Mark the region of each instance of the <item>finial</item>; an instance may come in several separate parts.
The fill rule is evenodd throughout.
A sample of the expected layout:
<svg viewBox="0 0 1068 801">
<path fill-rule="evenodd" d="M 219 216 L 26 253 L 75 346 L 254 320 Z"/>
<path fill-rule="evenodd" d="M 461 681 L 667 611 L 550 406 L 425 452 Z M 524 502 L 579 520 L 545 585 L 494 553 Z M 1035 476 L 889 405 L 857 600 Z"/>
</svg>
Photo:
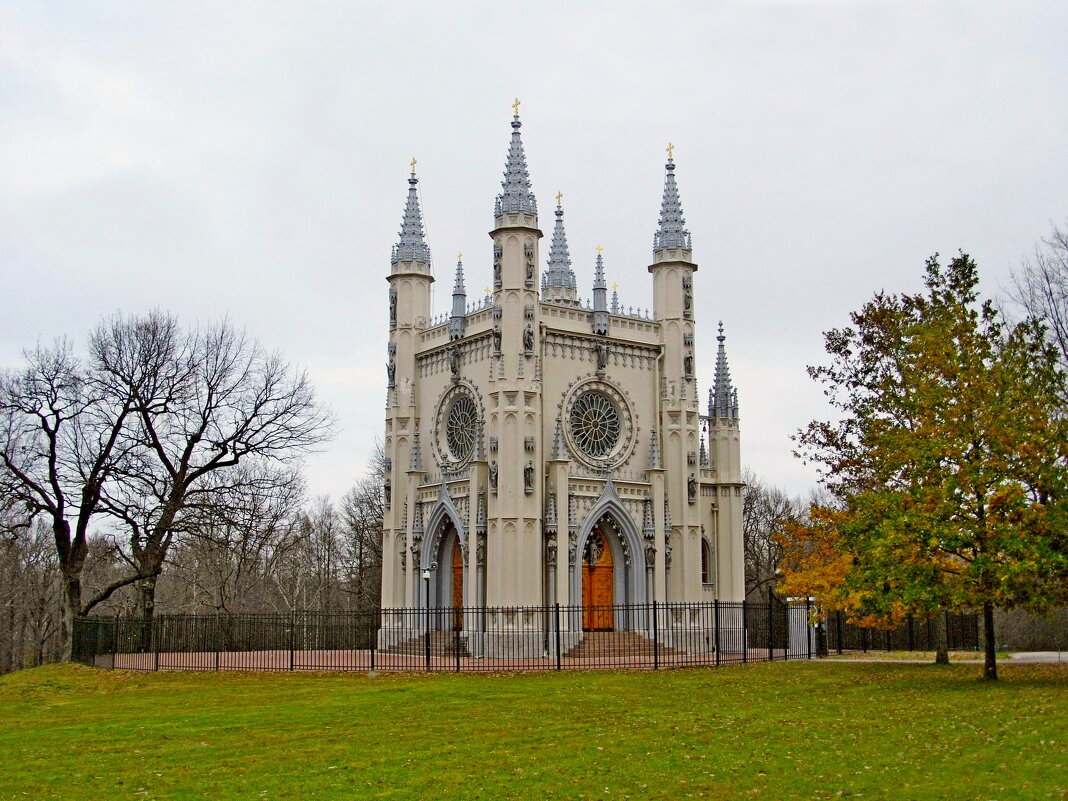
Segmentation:
<svg viewBox="0 0 1068 801">
<path fill-rule="evenodd" d="M 599 255 L 603 253 L 603 248 L 601 245 L 597 245 L 595 249 Z"/>
<path fill-rule="evenodd" d="M 673 158 L 673 152 L 675 147 L 670 141 L 666 148 L 668 159 L 670 162 Z"/>
<path fill-rule="evenodd" d="M 489 296 L 491 293 L 491 289 L 487 285 L 484 290 L 485 295 Z"/>
<path fill-rule="evenodd" d="M 725 340 L 724 331 L 724 327 L 721 319 L 718 324 L 718 335 L 717 340 L 721 341 L 721 342 Z"/>
<path fill-rule="evenodd" d="M 457 257 L 457 261 L 459 264 L 462 260 L 462 256 L 463 256 L 462 252 L 458 252 Z"/>
<path fill-rule="evenodd" d="M 519 115 L 519 109 L 521 102 L 518 98 L 515 98 L 512 106 L 514 115 L 517 116 Z"/>
<path fill-rule="evenodd" d="M 411 172 L 414 176 L 416 170 L 417 160 L 414 156 L 413 157 L 410 163 Z"/>
<path fill-rule="evenodd" d="M 613 291 L 615 291 L 618 289 L 618 285 L 617 283 L 613 283 L 612 286 Z"/>
<path fill-rule="evenodd" d="M 563 195 L 562 191 L 558 191 L 555 197 L 558 206 L 560 206 Z"/>
</svg>

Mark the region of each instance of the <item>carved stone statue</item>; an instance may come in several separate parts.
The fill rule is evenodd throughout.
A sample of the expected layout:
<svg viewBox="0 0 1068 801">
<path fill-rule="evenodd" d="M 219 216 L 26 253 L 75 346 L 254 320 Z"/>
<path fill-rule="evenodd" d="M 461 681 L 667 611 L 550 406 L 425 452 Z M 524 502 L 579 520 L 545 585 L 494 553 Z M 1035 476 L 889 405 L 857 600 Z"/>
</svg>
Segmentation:
<svg viewBox="0 0 1068 801">
<path fill-rule="evenodd" d="M 687 353 L 687 354 L 684 358 L 684 367 L 685 375 L 689 376 L 693 376 L 693 357 L 691 353 Z"/>
<path fill-rule="evenodd" d="M 609 346 L 603 342 L 598 342 L 595 347 L 596 353 L 596 362 L 598 371 L 602 371 L 607 367 L 609 356 Z"/>
<path fill-rule="evenodd" d="M 691 472 L 689 475 L 687 482 L 687 489 L 688 501 L 693 504 L 696 501 L 697 491 L 697 482 L 695 474 Z"/>
<path fill-rule="evenodd" d="M 389 296 L 389 321 L 391 326 L 395 326 L 397 317 L 397 293 L 395 289 L 390 289 Z"/>
<path fill-rule="evenodd" d="M 491 492 L 495 495 L 497 493 L 498 483 L 498 466 L 496 461 L 492 461 L 489 466 L 489 480 Z"/>
<path fill-rule="evenodd" d="M 502 279 L 502 250 L 499 245 L 495 245 L 494 248 L 493 269 L 494 281 L 497 286 L 500 286 Z"/>
<path fill-rule="evenodd" d="M 526 494 L 531 494 L 534 490 L 534 466 L 532 461 L 529 459 L 524 469 L 524 487 Z"/>
<path fill-rule="evenodd" d="M 495 354 L 499 355 L 501 352 L 501 341 L 502 335 L 499 326 L 495 326 L 492 330 L 492 340 Z"/>
<path fill-rule="evenodd" d="M 391 353 L 389 359 L 386 365 L 387 373 L 387 384 L 389 388 L 395 387 L 395 363 L 393 355 Z"/>
<path fill-rule="evenodd" d="M 534 348 L 534 335 L 533 326 L 528 323 L 524 330 L 523 339 L 524 348 L 528 352 L 532 352 Z"/>
<path fill-rule="evenodd" d="M 524 250 L 526 266 L 526 281 L 529 283 L 533 281 L 535 268 L 534 259 L 534 247 L 529 243 L 525 245 Z"/>
<path fill-rule="evenodd" d="M 460 367 L 460 352 L 458 347 L 454 345 L 449 350 L 449 363 L 451 372 L 454 378 L 459 377 Z"/>
</svg>

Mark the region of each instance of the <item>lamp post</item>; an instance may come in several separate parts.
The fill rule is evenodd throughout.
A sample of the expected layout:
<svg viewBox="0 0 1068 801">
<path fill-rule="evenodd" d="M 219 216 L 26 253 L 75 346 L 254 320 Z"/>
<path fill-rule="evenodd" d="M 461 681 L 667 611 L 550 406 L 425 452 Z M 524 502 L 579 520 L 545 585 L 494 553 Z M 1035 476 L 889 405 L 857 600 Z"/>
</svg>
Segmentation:
<svg viewBox="0 0 1068 801">
<path fill-rule="evenodd" d="M 425 591 L 425 628 L 424 635 L 425 669 L 430 670 L 430 655 L 431 651 L 430 632 L 430 609 L 429 586 L 431 571 L 426 567 L 422 572 L 422 577 L 424 581 Z"/>
</svg>

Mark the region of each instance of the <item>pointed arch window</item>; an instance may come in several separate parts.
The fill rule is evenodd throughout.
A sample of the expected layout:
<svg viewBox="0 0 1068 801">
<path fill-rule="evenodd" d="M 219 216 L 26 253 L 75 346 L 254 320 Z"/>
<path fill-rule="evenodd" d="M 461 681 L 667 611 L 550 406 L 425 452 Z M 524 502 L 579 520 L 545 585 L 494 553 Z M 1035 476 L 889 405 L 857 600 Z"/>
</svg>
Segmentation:
<svg viewBox="0 0 1068 801">
<path fill-rule="evenodd" d="M 708 586 L 714 584 L 712 569 L 714 563 L 711 547 L 707 540 L 701 539 L 701 576 L 702 584 Z"/>
</svg>

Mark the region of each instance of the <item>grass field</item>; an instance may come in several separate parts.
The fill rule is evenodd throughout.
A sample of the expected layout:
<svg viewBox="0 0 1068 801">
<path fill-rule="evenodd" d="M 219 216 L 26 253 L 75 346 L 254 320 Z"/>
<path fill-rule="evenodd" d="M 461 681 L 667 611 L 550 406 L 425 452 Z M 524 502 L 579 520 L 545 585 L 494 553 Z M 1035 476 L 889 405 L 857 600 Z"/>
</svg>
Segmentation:
<svg viewBox="0 0 1068 801">
<path fill-rule="evenodd" d="M 489 675 L 218 674 L 105 672 L 78 666 L 52 666 L 0 677 L 0 799 L 686 799 L 1062 799 L 1068 796 L 1068 667 L 1051 665 L 1003 666 L 1001 683 L 982 682 L 977 667 L 845 662 L 809 662 L 655 672 Z"/>
</svg>

